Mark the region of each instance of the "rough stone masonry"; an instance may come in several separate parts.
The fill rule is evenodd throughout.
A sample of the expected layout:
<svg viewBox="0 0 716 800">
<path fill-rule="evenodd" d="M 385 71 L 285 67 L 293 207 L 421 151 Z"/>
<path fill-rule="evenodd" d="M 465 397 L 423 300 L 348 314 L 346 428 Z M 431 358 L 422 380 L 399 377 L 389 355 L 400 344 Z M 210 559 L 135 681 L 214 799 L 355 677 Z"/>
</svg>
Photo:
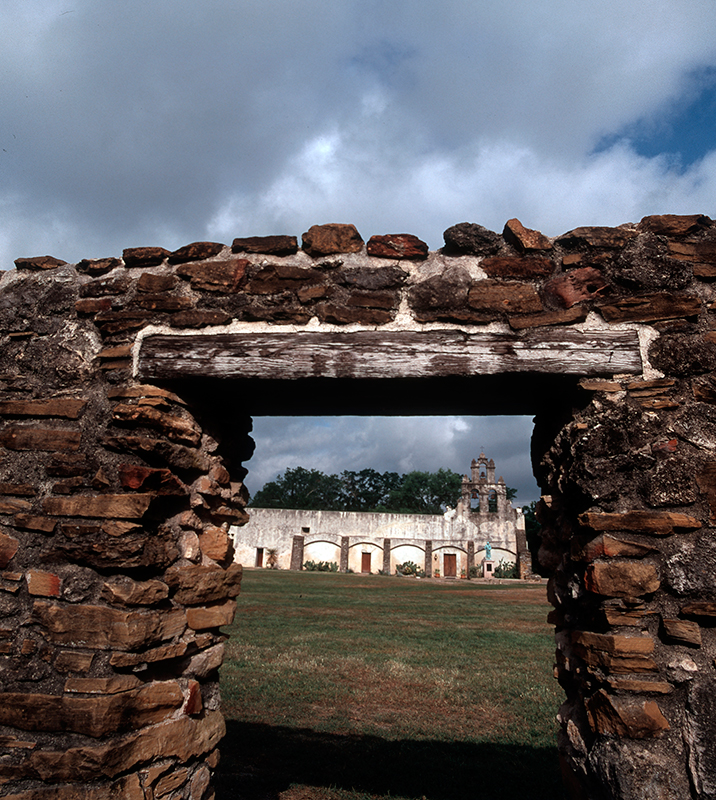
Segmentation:
<svg viewBox="0 0 716 800">
<path fill-rule="evenodd" d="M 445 248 L 433 253 L 412 234 L 372 236 L 366 244 L 352 225 L 316 225 L 302 236 L 236 238 L 232 246 L 200 241 L 170 252 L 159 247 L 129 248 L 119 257 L 65 263 L 54 257 L 20 258 L 0 282 L 0 745 L 0 796 L 17 800 L 128 798 L 209 799 L 224 727 L 217 688 L 226 626 L 234 617 L 242 569 L 233 563 L 228 527 L 246 520 L 245 461 L 251 456 L 250 399 L 264 381 L 443 379 L 512 374 L 572 380 L 574 391 L 542 396 L 533 439 L 533 461 L 542 492 L 543 564 L 553 572 L 549 590 L 557 641 L 556 676 L 565 690 L 559 745 L 566 785 L 573 798 L 715 798 L 716 516 L 716 225 L 707 217 L 665 215 L 614 228 L 578 228 L 552 240 L 510 219 L 501 235 L 466 222 L 445 231 Z"/>
</svg>

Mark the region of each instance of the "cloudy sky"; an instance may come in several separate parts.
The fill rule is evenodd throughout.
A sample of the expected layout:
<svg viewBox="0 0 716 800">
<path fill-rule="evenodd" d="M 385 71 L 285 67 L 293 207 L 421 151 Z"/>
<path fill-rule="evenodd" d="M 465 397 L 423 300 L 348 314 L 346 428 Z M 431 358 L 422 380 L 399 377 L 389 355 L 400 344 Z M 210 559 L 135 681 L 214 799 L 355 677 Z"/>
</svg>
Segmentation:
<svg viewBox="0 0 716 800">
<path fill-rule="evenodd" d="M 159 245 L 172 249 L 197 239 L 230 242 L 237 236 L 304 232 L 312 223 L 353 222 L 364 236 L 408 231 L 439 248 L 444 228 L 461 221 L 477 222 L 498 231 L 511 216 L 552 236 L 586 224 L 615 225 L 655 213 L 716 213 L 716 0 L 389 0 L 40 0 L 3 0 L 0 10 L 0 268 L 9 268 L 18 256 L 51 254 L 69 261 L 120 254 L 126 246 Z"/>
</svg>

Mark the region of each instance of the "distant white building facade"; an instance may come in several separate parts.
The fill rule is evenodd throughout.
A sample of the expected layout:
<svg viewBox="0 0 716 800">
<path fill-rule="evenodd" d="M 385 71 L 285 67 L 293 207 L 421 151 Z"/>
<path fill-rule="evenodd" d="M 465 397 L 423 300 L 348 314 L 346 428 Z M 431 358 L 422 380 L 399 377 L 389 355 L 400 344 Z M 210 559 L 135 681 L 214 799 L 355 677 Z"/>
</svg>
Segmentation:
<svg viewBox="0 0 716 800">
<path fill-rule="evenodd" d="M 306 561 L 336 562 L 342 572 L 376 573 L 380 571 L 393 574 L 399 564 L 411 561 L 424 570 L 427 576 L 467 577 L 474 566 L 482 576 L 484 560 L 498 565 L 500 561 L 517 563 L 521 578 L 530 572 L 530 559 L 526 544 L 524 516 L 507 498 L 506 486 L 502 476 L 495 482 L 495 464 L 483 454 L 471 463 L 471 476 L 463 476 L 461 498 L 457 508 L 438 515 L 249 508 L 250 520 L 246 525 L 232 528 L 236 561 L 248 566 L 300 570 Z"/>
</svg>

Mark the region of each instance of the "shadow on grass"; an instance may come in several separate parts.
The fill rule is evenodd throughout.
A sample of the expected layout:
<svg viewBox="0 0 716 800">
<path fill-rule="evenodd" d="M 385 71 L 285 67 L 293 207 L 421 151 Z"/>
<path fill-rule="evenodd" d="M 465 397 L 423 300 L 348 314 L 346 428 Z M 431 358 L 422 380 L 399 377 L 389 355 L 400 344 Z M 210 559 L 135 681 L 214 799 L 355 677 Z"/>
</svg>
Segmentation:
<svg viewBox="0 0 716 800">
<path fill-rule="evenodd" d="M 561 800 L 563 796 L 556 749 L 503 744 L 405 740 L 391 741 L 373 736 L 346 736 L 228 720 L 226 736 L 221 745 L 221 763 L 215 774 L 216 800 L 274 800 L 293 784 L 349 790 L 368 795 L 417 798 L 432 800 L 462 800 L 472 797 L 482 800 L 503 800 L 514 797 L 520 800 Z"/>
</svg>

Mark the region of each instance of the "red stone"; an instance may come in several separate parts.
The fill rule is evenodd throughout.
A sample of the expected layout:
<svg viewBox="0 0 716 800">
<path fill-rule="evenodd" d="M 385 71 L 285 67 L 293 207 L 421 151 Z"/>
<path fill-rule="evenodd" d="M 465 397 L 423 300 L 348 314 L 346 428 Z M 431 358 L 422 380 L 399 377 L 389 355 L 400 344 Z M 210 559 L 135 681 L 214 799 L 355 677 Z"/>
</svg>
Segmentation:
<svg viewBox="0 0 716 800">
<path fill-rule="evenodd" d="M 629 297 L 621 298 L 610 303 L 599 304 L 598 308 L 602 316 L 609 322 L 623 322 L 636 321 L 645 322 L 696 316 L 701 312 L 701 301 L 699 297 L 691 295 L 676 295 L 669 293 L 659 293 L 635 297 Z"/>
<path fill-rule="evenodd" d="M 260 236 L 240 238 L 234 239 L 232 246 L 232 252 L 237 253 L 242 252 L 246 252 L 258 254 L 267 254 L 279 256 L 285 256 L 295 254 L 298 250 L 297 236 L 277 235 L 275 236 Z"/>
<path fill-rule="evenodd" d="M 668 214 L 664 215 L 653 215 L 644 217 L 637 226 L 638 231 L 648 231 L 657 235 L 672 236 L 681 236 L 695 233 L 709 226 L 711 221 L 708 217 L 700 214 L 688 215 L 677 215 Z"/>
<path fill-rule="evenodd" d="M 621 248 L 638 235 L 637 231 L 630 228 L 596 227 L 580 227 L 564 234 L 556 239 L 556 243 L 570 249 L 583 246 L 597 248 Z"/>
<path fill-rule="evenodd" d="M 557 276 L 546 283 L 543 288 L 545 295 L 555 301 L 564 308 L 569 308 L 581 302 L 599 297 L 607 291 L 609 287 L 601 272 L 591 267 L 584 267 L 575 269 Z"/>
<path fill-rule="evenodd" d="M 637 597 L 655 592 L 660 587 L 660 581 L 657 569 L 653 564 L 639 561 L 614 560 L 606 562 L 596 562 L 588 565 L 584 578 L 585 587 L 589 591 L 603 596 L 614 597 Z"/>
<path fill-rule="evenodd" d="M 158 265 L 171 255 L 170 251 L 160 247 L 139 247 L 137 248 L 128 248 L 123 251 L 123 256 L 124 262 L 127 267 L 152 266 Z"/>
<path fill-rule="evenodd" d="M 428 245 L 417 237 L 410 234 L 395 234 L 393 235 L 376 235 L 371 237 L 367 244 L 367 252 L 369 256 L 392 259 L 424 260 L 428 254 Z"/>
<path fill-rule="evenodd" d="M 172 252 L 169 257 L 169 263 L 173 264 L 210 258 L 217 255 L 223 250 L 224 244 L 213 242 L 195 242 L 184 246 Z"/>
<path fill-rule="evenodd" d="M 61 582 L 59 576 L 52 573 L 35 570 L 29 570 L 26 575 L 29 594 L 35 596 L 60 597 L 60 588 Z"/>
<path fill-rule="evenodd" d="M 5 569 L 18 550 L 19 544 L 18 540 L 4 533 L 0 532 L 0 569 Z"/>
<path fill-rule="evenodd" d="M 142 465 L 124 464 L 119 467 L 119 476 L 122 487 L 128 489 L 155 492 L 161 495 L 181 495 L 187 493 L 187 489 L 181 480 L 168 469 L 164 468 L 150 468 Z"/>
<path fill-rule="evenodd" d="M 232 258 L 225 260 L 202 262 L 195 262 L 178 266 L 176 271 L 179 275 L 189 278 L 192 288 L 207 291 L 229 293 L 234 293 L 242 286 L 245 281 L 246 270 L 250 263 L 247 259 L 237 258 Z"/>
<path fill-rule="evenodd" d="M 537 327 L 570 324 L 577 323 L 585 320 L 588 312 L 586 308 L 582 307 L 568 309 L 521 316 L 512 316 L 508 317 L 508 322 L 511 328 L 518 330 Z"/>
<path fill-rule="evenodd" d="M 56 268 L 67 264 L 67 262 L 48 255 L 42 256 L 15 259 L 15 264 L 17 269 L 36 270 L 47 270 Z"/>
<path fill-rule="evenodd" d="M 609 695 L 602 689 L 585 702 L 590 725 L 595 732 L 608 735 L 638 739 L 649 738 L 669 729 L 669 724 L 654 701 L 635 698 L 622 698 Z"/>
<path fill-rule="evenodd" d="M 552 244 L 550 240 L 540 232 L 536 230 L 525 228 L 518 219 L 514 218 L 506 222 L 503 232 L 503 238 L 510 244 L 522 252 L 536 252 L 552 249 Z"/>
<path fill-rule="evenodd" d="M 490 277 L 528 279 L 548 277 L 554 272 L 555 266 L 550 259 L 534 256 L 530 257 L 516 256 L 490 256 L 485 258 L 480 262 L 480 266 Z"/>
<path fill-rule="evenodd" d="M 31 427 L 7 426 L 0 434 L 0 446 L 17 451 L 44 451 L 77 450 L 80 444 L 81 434 L 79 430 L 38 428 Z"/>
<path fill-rule="evenodd" d="M 147 510 L 154 495 L 150 494 L 126 494 L 118 495 L 75 496 L 70 498 L 48 497 L 42 503 L 43 511 L 50 516 L 64 516 L 71 517 L 121 519 L 140 519 Z"/>
<path fill-rule="evenodd" d="M 532 284 L 517 282 L 503 282 L 495 280 L 483 280 L 473 284 L 468 293 L 468 305 L 477 310 L 485 312 L 504 312 L 512 314 L 540 312 L 544 309 L 536 289 Z"/>
<path fill-rule="evenodd" d="M 43 400 L 10 400 L 0 402 L 0 415 L 4 416 L 35 417 L 58 417 L 72 419 L 78 419 L 88 402 L 84 399 L 72 399 L 55 398 Z"/>
<path fill-rule="evenodd" d="M 176 275 L 163 273 L 159 274 L 146 272 L 142 274 L 137 283 L 137 288 L 139 292 L 156 293 L 170 291 L 175 286 L 178 281 Z"/>
<path fill-rule="evenodd" d="M 122 263 L 121 259 L 113 257 L 99 259 L 84 259 L 77 263 L 76 268 L 78 272 L 93 275 L 102 275 L 121 265 Z"/>
<path fill-rule="evenodd" d="M 323 225 L 313 225 L 302 237 L 302 247 L 310 256 L 315 257 L 326 255 L 358 252 L 363 248 L 364 242 L 354 225 L 350 224 L 331 223 Z"/>
<path fill-rule="evenodd" d="M 143 294 L 136 297 L 134 304 L 144 309 L 163 312 L 175 312 L 190 309 L 195 305 L 195 300 L 187 296 L 160 294 Z"/>
<path fill-rule="evenodd" d="M 665 536 L 684 531 L 696 530 L 702 527 L 702 523 L 696 518 L 680 513 L 660 511 L 629 511 L 620 513 L 585 512 L 579 516 L 580 525 L 590 528 L 595 531 L 628 531 L 648 534 L 658 536 Z"/>
</svg>

